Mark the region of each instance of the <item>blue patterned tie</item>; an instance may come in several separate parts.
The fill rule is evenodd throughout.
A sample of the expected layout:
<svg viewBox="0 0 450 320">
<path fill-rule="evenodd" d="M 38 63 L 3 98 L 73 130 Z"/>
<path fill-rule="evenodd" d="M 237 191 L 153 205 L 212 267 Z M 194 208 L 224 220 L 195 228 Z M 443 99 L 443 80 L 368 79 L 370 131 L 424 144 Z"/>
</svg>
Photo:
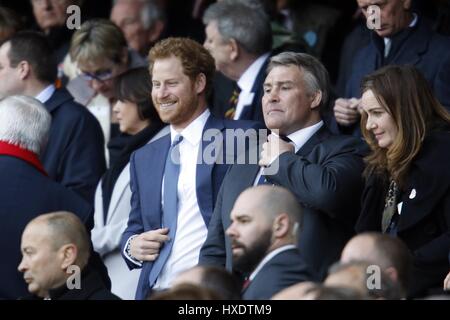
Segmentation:
<svg viewBox="0 0 450 320">
<path fill-rule="evenodd" d="M 159 256 L 153 265 L 149 277 L 149 281 L 150 287 L 152 287 L 165 264 L 170 254 L 174 242 L 177 225 L 178 204 L 177 189 L 180 170 L 180 161 L 179 144 L 183 138 L 181 135 L 177 135 L 174 140 L 169 150 L 166 161 L 164 174 L 163 197 L 163 212 L 162 223 L 164 228 L 169 228 L 169 239 L 161 248 Z"/>
</svg>

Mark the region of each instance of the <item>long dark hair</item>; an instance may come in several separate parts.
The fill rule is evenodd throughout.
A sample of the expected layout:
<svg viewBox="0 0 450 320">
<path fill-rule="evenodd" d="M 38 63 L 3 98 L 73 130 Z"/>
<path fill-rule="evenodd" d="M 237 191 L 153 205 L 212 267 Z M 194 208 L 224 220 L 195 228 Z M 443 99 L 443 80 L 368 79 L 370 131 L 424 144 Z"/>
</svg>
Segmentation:
<svg viewBox="0 0 450 320">
<path fill-rule="evenodd" d="M 128 70 L 117 77 L 115 84 L 115 90 L 119 101 L 128 101 L 136 104 L 138 108 L 138 114 L 141 120 L 149 119 L 153 122 L 161 122 L 158 114 L 152 102 L 151 97 L 152 84 L 148 69 L 145 67 L 141 67 Z"/>
<path fill-rule="evenodd" d="M 414 66 L 396 66 L 392 65 L 384 67 L 365 77 L 362 83 L 362 92 L 371 90 L 380 104 L 392 117 L 398 129 L 398 133 L 389 149 L 379 147 L 377 142 L 372 132 L 366 129 L 367 115 L 363 113 L 361 119 L 361 132 L 372 150 L 371 154 L 365 158 L 367 165 L 364 175 L 379 174 L 388 174 L 401 188 L 413 160 L 419 152 L 426 136 L 430 131 L 436 128 L 450 125 L 450 114 L 439 102 L 434 95 L 427 81 L 419 71 Z"/>
</svg>

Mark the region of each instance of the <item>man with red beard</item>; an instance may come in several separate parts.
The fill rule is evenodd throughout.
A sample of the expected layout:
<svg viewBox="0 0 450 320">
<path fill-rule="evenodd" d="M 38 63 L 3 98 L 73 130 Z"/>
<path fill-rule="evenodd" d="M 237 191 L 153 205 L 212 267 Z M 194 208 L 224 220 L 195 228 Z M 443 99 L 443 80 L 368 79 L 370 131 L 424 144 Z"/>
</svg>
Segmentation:
<svg viewBox="0 0 450 320">
<path fill-rule="evenodd" d="M 243 284 L 243 299 L 249 300 L 262 299 L 269 299 L 275 294 L 283 289 L 299 282 L 318 280 L 318 277 L 306 262 L 296 246 L 301 224 L 303 212 L 299 204 L 291 192 L 284 188 L 275 186 L 263 185 L 247 189 L 238 198 L 231 212 L 231 224 L 225 232 L 231 239 L 233 262 L 233 269 L 250 274 Z"/>
<path fill-rule="evenodd" d="M 212 77 L 214 73 L 214 60 L 207 50 L 195 41 L 185 38 L 168 38 L 156 44 L 149 52 L 149 70 L 152 77 L 152 100 L 162 121 L 170 125 L 170 133 L 138 150 L 131 157 L 130 164 L 131 210 L 127 228 L 122 236 L 122 253 L 130 269 L 142 267 L 135 299 L 145 299 L 152 290 L 163 290 L 171 287 L 173 279 L 181 272 L 195 266 L 198 262 L 200 248 L 206 238 L 207 230 L 220 186 L 230 163 L 229 159 L 224 163 L 222 155 L 229 145 L 227 136 L 239 128 L 245 129 L 262 127 L 251 122 L 218 119 L 211 116 L 206 101 L 212 87 Z M 212 146 L 215 150 L 213 159 L 205 157 Z M 217 143 L 223 147 L 216 150 Z M 233 158 L 238 155 L 234 151 Z"/>
</svg>

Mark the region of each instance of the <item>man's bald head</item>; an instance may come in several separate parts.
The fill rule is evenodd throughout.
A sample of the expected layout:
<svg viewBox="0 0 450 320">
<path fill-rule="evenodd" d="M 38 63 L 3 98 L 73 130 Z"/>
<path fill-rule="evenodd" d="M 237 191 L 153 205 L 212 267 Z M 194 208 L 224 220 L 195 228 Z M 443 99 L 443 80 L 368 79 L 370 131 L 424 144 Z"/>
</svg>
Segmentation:
<svg viewBox="0 0 450 320">
<path fill-rule="evenodd" d="M 355 261 L 365 261 L 369 263 L 378 265 L 381 269 L 385 271 L 394 282 L 398 282 L 405 295 L 407 290 L 412 266 L 412 258 L 408 248 L 399 238 L 384 234 L 373 232 L 367 232 L 355 236 L 347 243 L 342 252 L 340 262 L 347 263 Z"/>
<path fill-rule="evenodd" d="M 292 193 L 286 189 L 278 186 L 264 185 L 259 185 L 261 186 L 252 187 L 245 190 L 238 198 L 235 204 L 235 206 L 245 203 L 253 209 L 256 210 L 266 218 L 271 221 L 276 218 L 279 214 L 284 213 L 288 215 L 293 225 L 296 222 L 301 224 L 302 218 L 302 208 Z"/>
<path fill-rule="evenodd" d="M 281 187 L 263 185 L 246 189 L 237 199 L 230 214 L 231 225 L 226 229 L 226 235 L 230 237 L 233 254 L 233 267 L 237 270 L 248 272 L 252 271 L 265 255 L 285 245 L 296 245 L 298 238 L 298 231 L 302 217 L 302 210 L 294 196 L 288 190 Z"/>
<path fill-rule="evenodd" d="M 77 248 L 77 255 L 76 264 L 82 268 L 86 265 L 89 258 L 90 250 L 90 239 L 83 223 L 75 214 L 64 211 L 50 213 L 41 215 L 31 221 L 27 227 L 31 225 L 41 223 L 46 226 L 49 233 L 49 237 L 55 250 L 57 250 L 67 244 L 74 244 Z"/>
</svg>

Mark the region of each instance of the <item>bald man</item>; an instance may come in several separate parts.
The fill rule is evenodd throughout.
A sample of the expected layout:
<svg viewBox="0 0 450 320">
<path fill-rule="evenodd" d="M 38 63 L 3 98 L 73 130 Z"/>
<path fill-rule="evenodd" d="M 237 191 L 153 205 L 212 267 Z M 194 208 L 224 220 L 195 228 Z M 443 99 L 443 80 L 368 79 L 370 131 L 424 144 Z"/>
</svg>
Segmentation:
<svg viewBox="0 0 450 320">
<path fill-rule="evenodd" d="M 396 281 L 395 283 L 382 269 L 378 274 L 378 269 L 374 268 L 374 265 L 365 261 L 353 261 L 346 263 L 337 263 L 330 267 L 330 271 L 328 276 L 324 282 L 324 286 L 348 288 L 352 289 L 359 293 L 363 297 L 369 299 L 378 299 L 397 300 L 402 298 L 401 293 L 401 289 Z"/>
<path fill-rule="evenodd" d="M 196 266 L 179 274 L 174 281 L 173 286 L 176 286 L 182 284 L 192 284 L 207 288 L 212 290 L 219 295 L 220 295 L 223 300 L 241 300 L 241 288 L 240 283 L 236 277 L 225 269 L 213 266 Z"/>
<path fill-rule="evenodd" d="M 119 299 L 105 287 L 99 274 L 88 266 L 88 262 L 90 254 L 90 241 L 87 231 L 79 218 L 73 213 L 61 211 L 38 216 L 30 221 L 23 232 L 21 244 L 22 260 L 18 267 L 19 272 L 24 273 L 24 279 L 28 286 L 28 291 L 36 298 L 56 300 L 114 300 Z"/>
<path fill-rule="evenodd" d="M 399 285 L 402 297 L 405 298 L 408 294 L 408 290 L 410 279 L 410 273 L 412 272 L 412 258 L 408 249 L 404 243 L 400 239 L 384 234 L 372 232 L 366 232 L 355 236 L 347 243 L 342 252 L 340 263 L 347 263 L 357 261 L 364 261 L 379 266 L 382 271 L 395 283 Z M 420 279 L 411 279 L 414 281 L 420 281 Z"/>
<path fill-rule="evenodd" d="M 232 249 L 233 269 L 250 275 L 244 283 L 243 294 L 243 299 L 269 299 L 277 292 L 289 286 L 302 281 L 316 280 L 318 277 L 305 262 L 303 257 L 296 246 L 302 219 L 302 209 L 294 196 L 285 188 L 274 186 L 262 185 L 247 189 L 238 197 L 231 212 L 231 224 L 226 231 L 226 235 L 230 237 Z"/>
</svg>

